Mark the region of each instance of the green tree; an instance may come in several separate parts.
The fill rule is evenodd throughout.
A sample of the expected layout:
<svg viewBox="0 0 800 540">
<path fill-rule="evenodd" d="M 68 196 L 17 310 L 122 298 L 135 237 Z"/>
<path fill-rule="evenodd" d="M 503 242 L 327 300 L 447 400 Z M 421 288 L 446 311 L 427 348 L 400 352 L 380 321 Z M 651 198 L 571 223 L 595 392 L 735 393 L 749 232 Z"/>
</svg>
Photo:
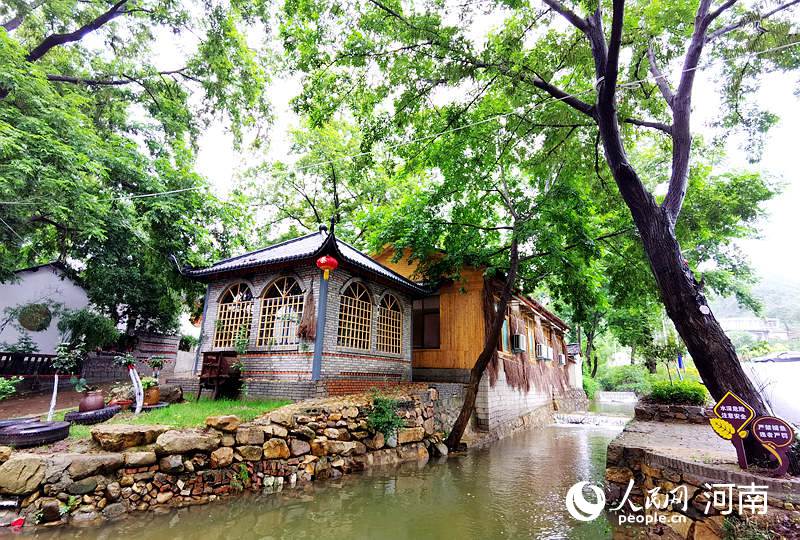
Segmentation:
<svg viewBox="0 0 800 540">
<path fill-rule="evenodd" d="M 528 3 L 504 4 L 504 24 L 484 40 L 468 35 L 474 15 L 467 4 L 452 14 L 440 3 L 416 5 L 412 11 L 396 1 L 367 0 L 339 8 L 325 2 L 296 0 L 285 5 L 284 44 L 295 67 L 305 73 L 304 95 L 297 102 L 318 117 L 328 117 L 344 103 L 353 103 L 352 114 L 367 130 L 367 140 L 386 142 L 395 150 L 386 158 L 393 168 L 403 169 L 435 154 L 426 149 L 447 144 L 446 134 L 468 130 L 474 134 L 483 126 L 498 151 L 488 153 L 493 159 L 509 153 L 553 183 L 563 163 L 581 161 L 585 170 L 594 165 L 598 176 L 611 179 L 634 224 L 663 305 L 683 339 L 712 395 L 718 398 L 731 389 L 765 414 L 767 407 L 740 367 L 733 347 L 706 304 L 702 283 L 696 278 L 679 243 L 680 216 L 690 185 L 692 149 L 691 102 L 695 77 L 706 49 L 724 66 L 720 119 L 732 129 L 744 129 L 756 140 L 776 119 L 747 102 L 754 78 L 766 69 L 796 68 L 795 50 L 784 45 L 797 40 L 790 10 L 796 3 L 790 1 L 763 12 L 738 6 L 734 0 L 713 7 L 711 1 L 658 3 L 617 0 L 569 7 L 558 0 L 545 0 L 542 7 Z M 451 145 L 452 156 L 478 177 L 484 170 L 473 168 L 484 145 Z M 639 148 L 653 148 L 664 166 L 647 166 L 637 161 Z M 683 65 L 674 89 L 660 69 L 671 64 Z M 655 185 L 667 185 L 664 198 L 653 196 Z M 445 89 L 452 97 L 443 105 L 435 100 Z M 764 51 L 748 57 L 743 69 L 737 60 L 750 51 Z M 429 167 L 442 170 L 449 166 L 428 160 Z M 405 146 L 410 137 L 419 143 Z M 565 158 L 562 148 L 574 151 Z"/>
<path fill-rule="evenodd" d="M 61 2 L 10 2 L 0 8 L 0 93 L 0 268 L 0 281 L 13 279 L 13 271 L 23 266 L 56 260 L 72 266 L 85 285 L 93 304 L 115 321 L 126 321 L 131 329 L 174 330 L 182 303 L 193 302 L 201 290 L 180 277 L 172 261 L 172 254 L 183 264 L 201 264 L 240 245 L 246 236 L 248 215 L 239 198 L 225 204 L 213 197 L 205 180 L 193 172 L 197 135 L 213 118 L 224 119 L 239 142 L 244 128 L 257 129 L 270 119 L 266 91 L 268 58 L 244 39 L 248 28 L 266 22 L 265 4 L 210 2 L 200 14 L 190 3 L 155 0 L 120 0 L 115 3 L 68 0 Z M 177 66 L 156 66 L 157 48 L 170 35 L 188 44 L 185 53 L 172 55 Z"/>
</svg>

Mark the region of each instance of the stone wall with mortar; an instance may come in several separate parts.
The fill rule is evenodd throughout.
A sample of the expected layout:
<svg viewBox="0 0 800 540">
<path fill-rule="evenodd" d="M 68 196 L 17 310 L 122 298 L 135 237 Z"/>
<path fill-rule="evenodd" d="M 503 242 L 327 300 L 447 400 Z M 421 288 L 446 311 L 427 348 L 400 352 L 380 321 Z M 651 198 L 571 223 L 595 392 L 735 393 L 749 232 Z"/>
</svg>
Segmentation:
<svg viewBox="0 0 800 540">
<path fill-rule="evenodd" d="M 636 403 L 634 411 L 635 419 L 645 421 L 675 422 L 680 423 L 704 424 L 708 423 L 709 417 L 706 407 L 702 406 L 663 404 L 652 403 L 642 400 Z"/>
<path fill-rule="evenodd" d="M 95 447 L 91 452 L 39 454 L 0 448 L 0 498 L 16 504 L 16 510 L 0 517 L 8 521 L 22 516 L 27 524 L 92 526 L 137 511 L 202 504 L 246 490 L 270 492 L 321 479 L 333 478 L 369 467 L 415 460 L 425 461 L 432 455 L 446 454 L 447 450 L 441 442 L 441 430 L 453 421 L 463 398 L 455 385 L 443 385 L 441 390 L 423 386 L 390 395 L 398 401 L 397 412 L 406 425 L 389 438 L 371 429 L 367 421 L 372 397 L 365 395 L 311 400 L 283 407 L 249 423 L 241 423 L 236 416 L 208 417 L 206 429 L 173 430 L 165 426 L 98 425 L 91 429 Z"/>
</svg>

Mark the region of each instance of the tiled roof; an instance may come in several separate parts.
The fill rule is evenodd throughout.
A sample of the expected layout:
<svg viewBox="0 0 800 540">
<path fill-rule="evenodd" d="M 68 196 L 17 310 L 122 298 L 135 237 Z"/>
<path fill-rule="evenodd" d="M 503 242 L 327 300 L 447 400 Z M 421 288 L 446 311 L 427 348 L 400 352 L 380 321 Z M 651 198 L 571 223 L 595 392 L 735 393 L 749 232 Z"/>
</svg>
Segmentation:
<svg viewBox="0 0 800 540">
<path fill-rule="evenodd" d="M 223 273 L 315 257 L 327 253 L 332 252 L 348 263 L 362 270 L 382 277 L 402 287 L 420 294 L 429 293 L 428 289 L 404 277 L 379 263 L 350 245 L 338 239 L 333 234 L 321 231 L 286 241 L 241 255 L 220 261 L 207 268 L 185 270 L 185 274 L 191 277 L 204 277 Z"/>
</svg>

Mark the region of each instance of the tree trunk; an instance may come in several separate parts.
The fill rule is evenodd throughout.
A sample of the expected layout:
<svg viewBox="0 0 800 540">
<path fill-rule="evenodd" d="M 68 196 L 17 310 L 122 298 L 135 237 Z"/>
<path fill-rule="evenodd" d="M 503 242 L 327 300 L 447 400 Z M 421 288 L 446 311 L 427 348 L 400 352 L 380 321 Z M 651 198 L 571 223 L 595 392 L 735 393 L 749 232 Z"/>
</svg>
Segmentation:
<svg viewBox="0 0 800 540">
<path fill-rule="evenodd" d="M 635 365 L 635 356 L 636 348 L 635 344 L 631 346 L 630 364 L 633 365 Z"/>
<path fill-rule="evenodd" d="M 646 210 L 629 205 L 639 232 L 666 311 L 690 353 L 706 387 L 713 398 L 718 401 L 730 390 L 754 409 L 756 416 L 767 415 L 771 413 L 767 404 L 745 373 L 731 343 L 707 304 L 700 287 L 683 257 L 672 225 L 665 211 L 651 199 L 652 205 Z M 768 453 L 752 436 L 745 440 L 746 453 L 751 462 L 762 464 L 769 459 Z"/>
<path fill-rule="evenodd" d="M 654 374 L 657 372 L 657 362 L 655 359 L 651 358 L 645 358 L 645 366 L 647 369 L 649 373 Z"/>
<path fill-rule="evenodd" d="M 480 381 L 497 347 L 506 309 L 514 288 L 519 260 L 517 240 L 513 237 L 510 252 L 510 266 L 498 304 L 496 314 L 489 331 L 485 338 L 484 347 L 470 373 L 470 377 L 467 386 L 463 405 L 457 418 L 445 442 L 449 449 L 454 449 L 458 447 L 464 432 L 474 411 L 477 394 Z"/>
</svg>

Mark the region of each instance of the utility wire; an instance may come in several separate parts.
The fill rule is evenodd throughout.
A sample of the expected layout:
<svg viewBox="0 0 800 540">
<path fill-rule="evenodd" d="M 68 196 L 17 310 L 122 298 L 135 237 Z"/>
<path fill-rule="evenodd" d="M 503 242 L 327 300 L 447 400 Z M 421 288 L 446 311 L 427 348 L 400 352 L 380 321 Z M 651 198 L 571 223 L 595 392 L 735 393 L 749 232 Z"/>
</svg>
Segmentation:
<svg viewBox="0 0 800 540">
<path fill-rule="evenodd" d="M 417 138 L 386 145 L 383 150 L 393 150 L 405 146 L 437 138 L 443 135 L 460 131 L 494 121 L 501 118 L 517 114 L 517 110 L 498 114 L 481 120 Z M 370 150 L 328 160 L 324 160 L 292 168 L 293 171 L 304 171 L 304 170 L 373 154 L 377 149 Z M 128 195 L 105 199 L 111 201 L 127 199 L 145 198 L 170 195 L 194 190 L 205 189 L 205 186 L 181 189 L 163 192 L 156 192 L 137 195 Z M 595 87 L 584 91 L 568 94 L 559 98 L 551 98 L 539 103 L 528 109 L 529 111 L 571 98 L 576 98 L 585 94 L 593 92 Z M 800 45 L 799 41 L 736 56 L 730 59 L 757 56 Z M 649 81 L 651 76 L 636 80 L 619 83 L 617 88 L 632 88 Z M 0 201 L 0 205 L 35 205 L 40 203 L 30 201 Z M 711 60 L 702 66 L 681 70 L 679 74 L 706 68 L 719 62 L 715 60 Z M 595 81 L 595 86 L 602 82 L 602 78 Z M 667 76 L 662 74 L 659 78 L 666 79 Z"/>
</svg>

